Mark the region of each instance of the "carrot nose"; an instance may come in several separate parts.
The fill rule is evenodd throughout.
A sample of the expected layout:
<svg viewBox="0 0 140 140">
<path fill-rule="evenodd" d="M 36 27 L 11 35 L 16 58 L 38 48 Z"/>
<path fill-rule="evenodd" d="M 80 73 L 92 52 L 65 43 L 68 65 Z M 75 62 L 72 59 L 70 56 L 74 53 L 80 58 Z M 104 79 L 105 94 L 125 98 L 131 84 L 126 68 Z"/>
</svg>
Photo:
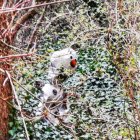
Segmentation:
<svg viewBox="0 0 140 140">
<path fill-rule="evenodd" d="M 72 61 L 71 59 L 70 65 L 74 68 L 76 66 L 77 62 L 76 58 L 75 60 L 74 58 Z"/>
</svg>

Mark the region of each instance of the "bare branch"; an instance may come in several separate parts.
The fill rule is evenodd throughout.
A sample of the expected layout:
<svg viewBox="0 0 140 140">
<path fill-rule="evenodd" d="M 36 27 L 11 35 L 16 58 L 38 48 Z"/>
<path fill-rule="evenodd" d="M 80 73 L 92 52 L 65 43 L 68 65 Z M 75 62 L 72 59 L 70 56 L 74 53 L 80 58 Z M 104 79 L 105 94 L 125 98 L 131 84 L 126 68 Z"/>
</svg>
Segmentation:
<svg viewBox="0 0 140 140">
<path fill-rule="evenodd" d="M 19 107 L 19 111 L 20 111 L 23 123 L 25 130 L 27 140 L 30 140 L 29 135 L 27 130 L 27 126 L 26 125 L 24 116 L 22 112 L 21 105 L 20 107 L 20 102 L 18 98 L 17 94 L 15 90 L 15 88 L 11 79 L 11 77 L 8 71 L 6 71 L 6 73 L 10 81 L 11 86 L 16 100 Z"/>
<path fill-rule="evenodd" d="M 27 54 L 22 54 L 12 55 L 0 57 L 0 62 L 2 62 L 16 58 L 20 58 L 30 56 L 31 56 L 35 53 L 29 53 Z"/>
<path fill-rule="evenodd" d="M 61 3 L 68 2 L 72 0 L 64 0 L 62 1 L 58 1 L 47 3 L 40 4 L 27 7 L 19 8 L 15 8 L 17 9 L 13 8 L 1 9 L 0 10 L 0 14 L 11 12 L 16 11 L 25 10 L 33 8 L 36 8 L 49 5 Z"/>
</svg>

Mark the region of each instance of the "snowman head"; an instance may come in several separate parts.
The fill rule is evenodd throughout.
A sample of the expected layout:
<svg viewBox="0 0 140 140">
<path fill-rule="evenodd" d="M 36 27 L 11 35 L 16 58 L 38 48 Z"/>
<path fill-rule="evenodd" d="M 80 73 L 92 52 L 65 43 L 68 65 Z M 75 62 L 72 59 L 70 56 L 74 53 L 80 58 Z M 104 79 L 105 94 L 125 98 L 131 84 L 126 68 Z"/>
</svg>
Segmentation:
<svg viewBox="0 0 140 140">
<path fill-rule="evenodd" d="M 58 68 L 56 69 L 60 69 L 62 67 L 66 69 L 75 69 L 77 65 L 77 56 L 76 51 L 71 48 L 67 48 L 60 51 L 57 51 L 53 53 L 50 60 L 53 67 Z"/>
</svg>

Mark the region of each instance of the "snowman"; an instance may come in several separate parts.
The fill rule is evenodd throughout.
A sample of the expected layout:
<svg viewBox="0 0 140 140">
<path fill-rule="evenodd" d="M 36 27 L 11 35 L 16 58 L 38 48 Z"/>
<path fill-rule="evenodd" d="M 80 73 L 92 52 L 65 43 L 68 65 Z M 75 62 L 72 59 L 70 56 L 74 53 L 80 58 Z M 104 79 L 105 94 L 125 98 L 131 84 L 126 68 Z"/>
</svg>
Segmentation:
<svg viewBox="0 0 140 140">
<path fill-rule="evenodd" d="M 48 74 L 48 78 L 50 82 L 49 84 L 40 84 L 40 82 L 36 84 L 41 88 L 42 93 L 40 97 L 41 102 L 39 104 L 36 113 L 37 117 L 39 115 L 45 116 L 43 117 L 48 120 L 55 125 L 56 125 L 60 124 L 60 120 L 63 120 L 64 124 L 68 122 L 67 115 L 69 111 L 68 99 L 68 95 L 65 93 L 63 91 L 61 87 L 58 83 L 61 83 L 68 77 L 72 74 L 73 74 L 75 70 L 77 67 L 77 55 L 75 50 L 71 48 L 65 48 L 65 49 L 52 53 L 50 57 L 50 64 Z"/>
</svg>

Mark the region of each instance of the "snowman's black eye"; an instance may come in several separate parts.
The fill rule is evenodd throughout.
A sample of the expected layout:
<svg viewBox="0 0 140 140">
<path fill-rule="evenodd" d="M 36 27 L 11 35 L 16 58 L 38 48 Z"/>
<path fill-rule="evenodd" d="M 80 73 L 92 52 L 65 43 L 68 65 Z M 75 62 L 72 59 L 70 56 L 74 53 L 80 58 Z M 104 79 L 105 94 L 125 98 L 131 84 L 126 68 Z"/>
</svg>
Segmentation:
<svg viewBox="0 0 140 140">
<path fill-rule="evenodd" d="M 55 111 L 54 114 L 57 115 L 58 115 L 58 111 Z"/>
<path fill-rule="evenodd" d="M 57 95 L 57 90 L 53 89 L 53 91 L 52 91 L 54 95 Z"/>
<path fill-rule="evenodd" d="M 55 107 L 57 105 L 53 103 L 51 106 L 51 108 Z"/>
<path fill-rule="evenodd" d="M 71 59 L 74 57 L 70 56 L 70 60 Z"/>
</svg>

